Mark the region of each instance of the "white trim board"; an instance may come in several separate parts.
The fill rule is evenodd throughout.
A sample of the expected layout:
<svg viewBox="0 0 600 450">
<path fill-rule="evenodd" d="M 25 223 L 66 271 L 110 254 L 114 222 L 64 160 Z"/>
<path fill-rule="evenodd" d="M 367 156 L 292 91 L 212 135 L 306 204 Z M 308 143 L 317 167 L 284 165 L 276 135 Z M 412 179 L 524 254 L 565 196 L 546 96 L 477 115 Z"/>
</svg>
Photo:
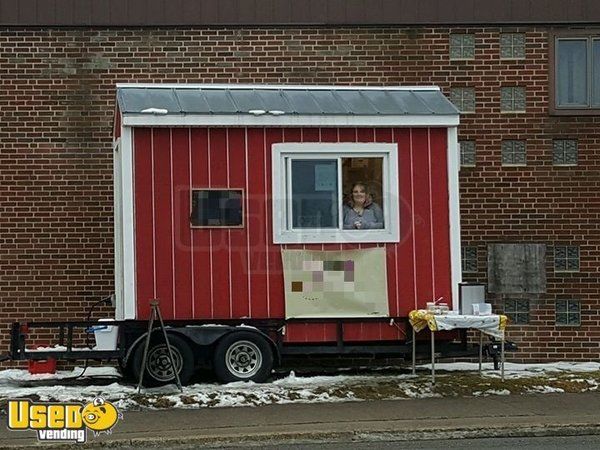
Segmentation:
<svg viewBox="0 0 600 450">
<path fill-rule="evenodd" d="M 449 229 L 450 249 L 451 277 L 452 295 L 452 304 L 453 310 L 458 310 L 459 306 L 459 285 L 462 281 L 461 238 L 460 215 L 459 186 L 459 177 L 460 157 L 456 127 L 449 127 L 447 134 L 447 150 L 448 172 L 449 206 L 450 230 Z"/>
<path fill-rule="evenodd" d="M 350 90 L 354 91 L 358 90 L 365 91 L 440 91 L 440 87 L 435 85 L 425 86 L 359 86 L 315 85 L 299 85 L 243 84 L 196 84 L 192 83 L 188 84 L 166 83 L 162 84 L 142 83 L 116 83 L 117 88 L 142 88 L 187 89 L 216 89 L 221 90 L 225 89 L 280 90 Z"/>
<path fill-rule="evenodd" d="M 127 127 L 141 126 L 160 127 L 220 126 L 229 127 L 299 127 L 303 126 L 312 127 L 453 127 L 459 125 L 459 115 L 352 115 L 296 115 L 288 114 L 280 115 L 264 114 L 260 115 L 240 114 L 217 115 L 211 114 L 156 114 L 130 113 L 123 115 L 123 125 Z"/>
</svg>

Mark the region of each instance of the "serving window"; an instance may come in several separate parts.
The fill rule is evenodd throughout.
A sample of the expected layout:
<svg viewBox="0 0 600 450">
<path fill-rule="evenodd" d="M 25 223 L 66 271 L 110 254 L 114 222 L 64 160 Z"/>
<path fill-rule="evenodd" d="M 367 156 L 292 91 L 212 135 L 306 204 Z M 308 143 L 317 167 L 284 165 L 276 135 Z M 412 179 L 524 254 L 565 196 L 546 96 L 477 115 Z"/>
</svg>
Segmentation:
<svg viewBox="0 0 600 450">
<path fill-rule="evenodd" d="M 274 243 L 377 242 L 397 242 L 399 234 L 398 215 L 397 144 L 349 144 L 274 144 L 273 149 L 273 197 Z"/>
<path fill-rule="evenodd" d="M 190 219 L 192 227 L 201 228 L 241 228 L 244 226 L 243 209 L 243 191 L 240 189 L 193 189 L 191 195 L 191 214 Z"/>
</svg>

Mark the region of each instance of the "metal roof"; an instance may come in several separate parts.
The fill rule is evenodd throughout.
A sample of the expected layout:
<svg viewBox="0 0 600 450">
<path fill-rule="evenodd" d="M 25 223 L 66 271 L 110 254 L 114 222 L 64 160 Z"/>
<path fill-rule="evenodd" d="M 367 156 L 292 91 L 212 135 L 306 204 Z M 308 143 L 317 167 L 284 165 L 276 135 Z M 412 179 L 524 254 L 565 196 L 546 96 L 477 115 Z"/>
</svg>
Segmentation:
<svg viewBox="0 0 600 450">
<path fill-rule="evenodd" d="M 437 87 L 350 87 L 328 86 L 271 86 L 249 85 L 117 85 L 117 99 L 121 112 L 125 115 L 190 115 L 309 116 L 429 116 L 433 115 L 458 116 L 459 112 Z"/>
<path fill-rule="evenodd" d="M 594 0 L 366 0 L 139 0 L 0 0 L 0 24 L 4 26 L 79 26 L 83 27 L 102 26 L 240 26 L 256 25 L 261 26 L 281 25 L 285 26 L 326 25 L 418 25 L 446 24 L 453 26 L 460 24 L 518 24 L 531 23 L 542 24 L 597 23 L 600 19 L 600 2 Z"/>
</svg>

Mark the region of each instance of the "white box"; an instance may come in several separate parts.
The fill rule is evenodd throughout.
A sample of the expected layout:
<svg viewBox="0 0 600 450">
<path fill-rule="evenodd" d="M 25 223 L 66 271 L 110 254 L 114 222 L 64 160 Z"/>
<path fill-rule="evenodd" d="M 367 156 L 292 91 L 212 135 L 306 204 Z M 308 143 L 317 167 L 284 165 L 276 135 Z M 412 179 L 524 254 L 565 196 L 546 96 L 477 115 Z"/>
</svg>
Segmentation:
<svg viewBox="0 0 600 450">
<path fill-rule="evenodd" d="M 96 350 L 102 350 L 113 351 L 117 349 L 118 328 L 120 327 L 106 324 L 100 324 L 93 327 L 96 344 L 94 348 Z M 99 322 L 112 322 L 114 319 L 100 319 Z"/>
</svg>

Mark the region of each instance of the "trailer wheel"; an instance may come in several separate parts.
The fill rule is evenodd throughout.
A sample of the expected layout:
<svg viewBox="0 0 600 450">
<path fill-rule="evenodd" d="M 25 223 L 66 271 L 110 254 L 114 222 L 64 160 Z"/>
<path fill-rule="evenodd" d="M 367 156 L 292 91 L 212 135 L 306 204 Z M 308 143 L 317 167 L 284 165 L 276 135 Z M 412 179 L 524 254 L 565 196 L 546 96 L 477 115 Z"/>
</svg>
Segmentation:
<svg viewBox="0 0 600 450">
<path fill-rule="evenodd" d="M 229 334 L 222 338 L 217 345 L 214 356 L 214 370 L 219 380 L 223 382 L 242 381 L 248 381 L 263 382 L 268 378 L 271 372 L 273 364 L 273 353 L 269 344 L 263 337 L 256 333 L 243 331 Z"/>
<path fill-rule="evenodd" d="M 149 348 L 144 373 L 143 385 L 147 387 L 158 386 L 175 382 L 175 378 L 173 370 L 171 366 L 167 347 L 162 336 L 152 336 Z M 178 372 L 180 380 L 182 384 L 187 384 L 191 378 L 194 372 L 194 356 L 192 350 L 186 341 L 175 335 L 169 333 L 169 341 L 173 355 L 174 364 Z M 135 351 L 132 363 L 136 381 L 140 376 L 145 342 L 142 340 Z"/>
</svg>

